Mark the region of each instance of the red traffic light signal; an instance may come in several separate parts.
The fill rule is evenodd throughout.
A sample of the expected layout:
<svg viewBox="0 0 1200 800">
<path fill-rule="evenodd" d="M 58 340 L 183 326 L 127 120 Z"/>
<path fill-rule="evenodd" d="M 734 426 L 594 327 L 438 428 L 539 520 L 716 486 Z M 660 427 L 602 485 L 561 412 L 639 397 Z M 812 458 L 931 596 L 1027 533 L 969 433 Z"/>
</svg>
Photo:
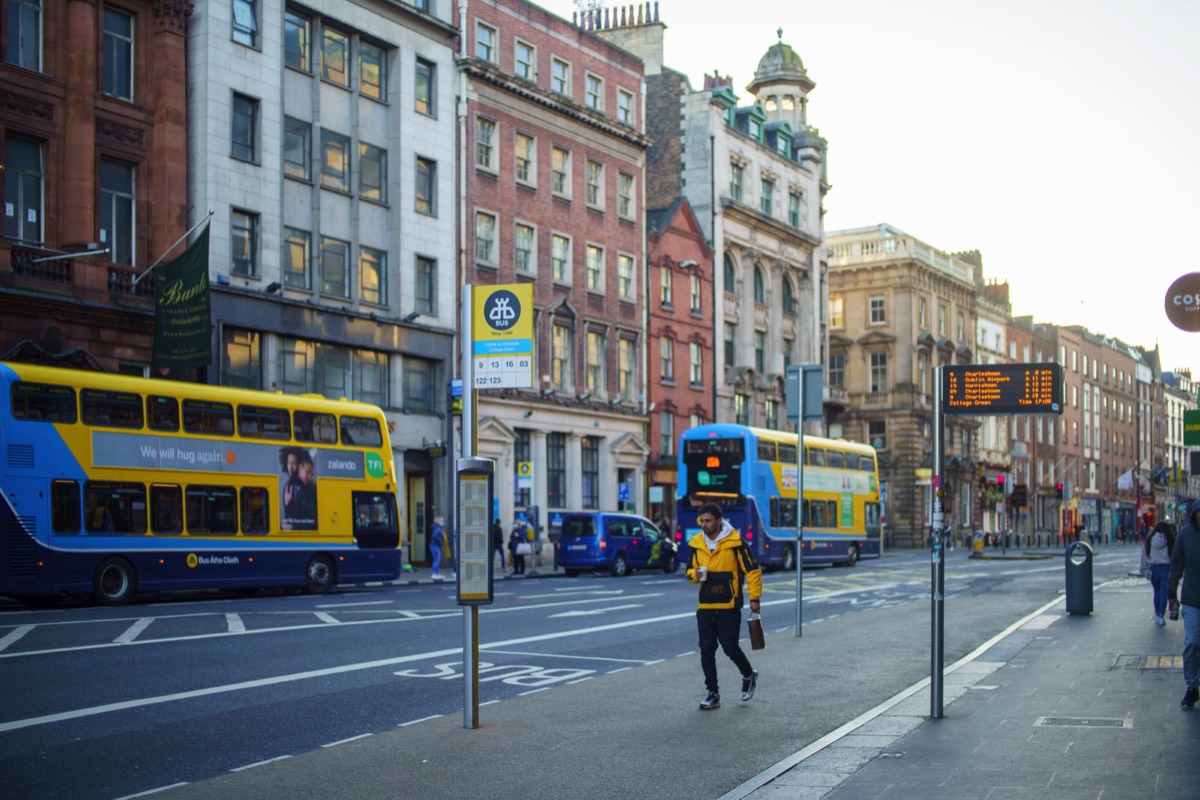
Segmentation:
<svg viewBox="0 0 1200 800">
<path fill-rule="evenodd" d="M 1063 495 L 1063 483 L 1059 482 L 1055 485 L 1057 499 L 1062 499 Z"/>
<path fill-rule="evenodd" d="M 1003 474 L 997 476 L 997 483 L 1001 486 L 1005 485 L 1006 476 Z"/>
</svg>

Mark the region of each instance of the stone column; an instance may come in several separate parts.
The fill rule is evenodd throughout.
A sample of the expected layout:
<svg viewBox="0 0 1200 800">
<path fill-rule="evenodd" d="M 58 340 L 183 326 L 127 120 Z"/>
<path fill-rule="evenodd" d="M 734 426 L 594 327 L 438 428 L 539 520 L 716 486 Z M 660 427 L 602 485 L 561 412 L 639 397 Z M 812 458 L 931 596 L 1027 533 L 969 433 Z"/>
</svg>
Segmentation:
<svg viewBox="0 0 1200 800">
<path fill-rule="evenodd" d="M 69 0 L 66 12 L 66 36 L 61 45 L 66 51 L 64 81 L 66 85 L 65 118 L 62 127 L 61 165 L 62 191 L 60 203 L 60 243 L 83 243 L 96 241 L 98 234 L 95 211 L 97 163 L 95 159 L 95 125 L 94 102 L 98 86 L 96 45 L 98 26 L 98 10 L 95 0 Z"/>
<path fill-rule="evenodd" d="M 149 221 L 150 241 L 149 259 L 157 258 L 188 229 L 187 208 L 187 97 L 186 74 L 186 25 L 193 8 L 191 3 L 180 0 L 155 0 L 153 7 L 153 30 L 147 59 L 148 103 L 154 114 L 148 162 L 153 165 L 148 188 L 152 211 Z M 208 209 L 196 209 L 196 222 Z M 182 251 L 182 245 L 171 257 Z"/>
</svg>

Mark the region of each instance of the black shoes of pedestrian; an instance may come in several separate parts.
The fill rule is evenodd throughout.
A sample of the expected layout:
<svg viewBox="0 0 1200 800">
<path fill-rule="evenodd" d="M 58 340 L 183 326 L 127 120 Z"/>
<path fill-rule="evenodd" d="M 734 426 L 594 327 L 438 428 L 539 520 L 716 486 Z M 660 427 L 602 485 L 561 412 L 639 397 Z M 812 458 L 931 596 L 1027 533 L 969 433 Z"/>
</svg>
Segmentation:
<svg viewBox="0 0 1200 800">
<path fill-rule="evenodd" d="M 720 707 L 720 698 L 718 693 L 714 692 L 709 692 L 706 698 L 700 702 L 699 707 L 702 710 L 713 710 Z"/>
<path fill-rule="evenodd" d="M 742 683 L 741 701 L 748 701 L 754 696 L 758 675 L 757 671 L 752 671 L 751 676 L 743 678 Z"/>
<path fill-rule="evenodd" d="M 1198 700 L 1200 700 L 1200 691 L 1195 687 L 1189 687 L 1186 692 L 1181 702 L 1181 706 L 1188 709 L 1194 708 Z"/>
</svg>

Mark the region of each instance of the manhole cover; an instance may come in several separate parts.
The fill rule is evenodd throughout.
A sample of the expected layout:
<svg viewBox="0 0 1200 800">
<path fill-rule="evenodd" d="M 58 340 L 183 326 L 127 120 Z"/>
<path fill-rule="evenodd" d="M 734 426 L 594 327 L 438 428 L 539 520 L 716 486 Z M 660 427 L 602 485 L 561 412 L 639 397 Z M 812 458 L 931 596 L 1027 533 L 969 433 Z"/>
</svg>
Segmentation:
<svg viewBox="0 0 1200 800">
<path fill-rule="evenodd" d="M 1132 718 L 1085 718 L 1063 717 L 1041 717 L 1035 722 L 1035 726 L 1077 727 L 1100 728 L 1132 728 Z"/>
</svg>

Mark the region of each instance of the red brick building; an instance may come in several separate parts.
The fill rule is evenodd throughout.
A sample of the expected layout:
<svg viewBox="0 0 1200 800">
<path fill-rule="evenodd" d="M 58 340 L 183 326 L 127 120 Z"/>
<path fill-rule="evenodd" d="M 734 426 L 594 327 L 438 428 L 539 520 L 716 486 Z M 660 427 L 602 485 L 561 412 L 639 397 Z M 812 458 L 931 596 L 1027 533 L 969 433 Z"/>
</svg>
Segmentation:
<svg viewBox="0 0 1200 800">
<path fill-rule="evenodd" d="M 644 202 L 643 171 L 648 140 L 643 131 L 643 62 L 625 51 L 524 0 L 482 0 L 469 5 L 461 67 L 466 77 L 466 149 L 459 161 L 466 178 L 463 283 L 471 285 L 533 283 L 535 311 L 535 386 L 527 390 L 490 390 L 479 395 L 478 454 L 497 459 L 497 494 L 503 519 L 534 505 L 542 510 L 541 522 L 553 525 L 556 513 L 576 509 L 645 509 L 646 397 Z"/>
<path fill-rule="evenodd" d="M 7 312 L 0 323 L 0 358 L 70 363 L 140 373 L 148 369 L 153 341 L 153 280 L 133 284 L 133 278 L 159 257 L 187 230 L 185 28 L 193 4 L 176 0 L 132 0 L 118 5 L 71 0 L 65 2 L 9 4 L 6 32 L 0 43 L 0 130 L 4 151 L 4 236 L 0 243 L 0 291 Z M 106 254 L 71 255 L 107 249 Z"/>
</svg>

